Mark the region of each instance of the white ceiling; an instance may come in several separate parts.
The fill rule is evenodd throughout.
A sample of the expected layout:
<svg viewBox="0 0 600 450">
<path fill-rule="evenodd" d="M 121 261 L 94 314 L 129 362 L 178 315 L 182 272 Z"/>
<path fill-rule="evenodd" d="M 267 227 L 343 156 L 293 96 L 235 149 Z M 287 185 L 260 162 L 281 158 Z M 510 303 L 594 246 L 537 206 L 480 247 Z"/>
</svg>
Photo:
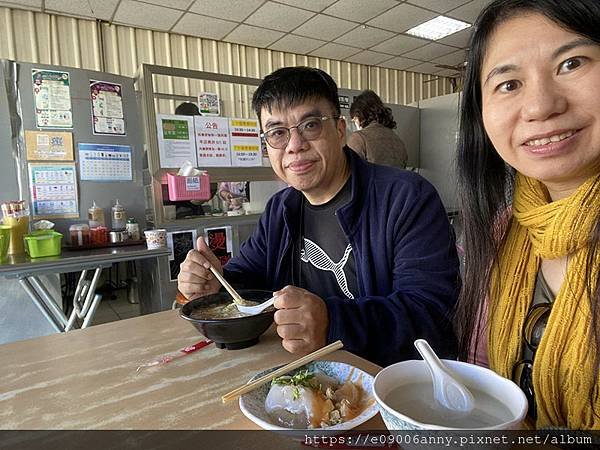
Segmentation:
<svg viewBox="0 0 600 450">
<path fill-rule="evenodd" d="M 464 61 L 470 28 L 434 42 L 405 35 L 407 30 L 441 14 L 472 23 L 478 14 L 491 0 L 167 0 L 0 0 L 0 6 L 4 6 L 86 18 L 100 19 L 113 23 L 224 41 L 275 50 L 390 68 L 448 76 L 457 75 L 455 71 L 439 67 L 438 64 L 456 66 Z"/>
</svg>

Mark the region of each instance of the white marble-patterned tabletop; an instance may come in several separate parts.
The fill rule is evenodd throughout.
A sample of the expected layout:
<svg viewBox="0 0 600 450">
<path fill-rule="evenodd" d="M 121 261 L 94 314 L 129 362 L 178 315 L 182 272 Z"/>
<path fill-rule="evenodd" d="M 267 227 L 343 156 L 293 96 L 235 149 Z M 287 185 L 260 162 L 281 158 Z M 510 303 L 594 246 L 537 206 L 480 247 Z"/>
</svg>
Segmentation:
<svg viewBox="0 0 600 450">
<path fill-rule="evenodd" d="M 257 345 L 241 350 L 222 350 L 210 345 L 164 365 L 137 369 L 140 365 L 178 352 L 178 350 L 204 339 L 192 326 L 179 318 L 177 311 L 167 311 L 63 333 L 59 333 L 39 338 L 0 345 L 0 430 L 58 430 L 117 429 L 122 430 L 209 429 L 257 429 L 256 425 L 242 414 L 236 401 L 223 404 L 220 396 L 247 382 L 257 372 L 292 361 L 296 358 L 284 350 L 273 327 L 264 334 Z M 381 368 L 346 351 L 337 351 L 326 358 L 349 363 L 374 375 Z M 362 425 L 365 429 L 385 429 L 381 419 L 379 415 Z"/>
</svg>

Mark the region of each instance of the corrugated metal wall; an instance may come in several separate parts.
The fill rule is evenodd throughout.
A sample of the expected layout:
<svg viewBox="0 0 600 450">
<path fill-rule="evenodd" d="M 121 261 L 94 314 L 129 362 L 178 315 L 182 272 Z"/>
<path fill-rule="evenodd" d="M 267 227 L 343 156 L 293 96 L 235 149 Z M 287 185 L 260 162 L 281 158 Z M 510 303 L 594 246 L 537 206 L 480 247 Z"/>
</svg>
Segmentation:
<svg viewBox="0 0 600 450">
<path fill-rule="evenodd" d="M 386 103 L 406 104 L 453 92 L 449 80 L 434 76 L 268 50 L 211 40 L 96 22 L 88 20 L 0 7 L 0 48 L 0 58 L 37 63 L 61 65 L 108 72 L 126 76 L 134 76 L 140 64 L 145 63 L 258 78 L 262 78 L 274 70 L 285 66 L 304 65 L 321 68 L 331 74 L 341 88 L 361 90 L 369 88 L 375 90 Z M 192 96 L 202 91 L 216 92 L 220 94 L 224 105 L 223 115 L 244 117 L 249 115 L 249 88 L 245 86 L 162 77 L 155 82 L 156 91 L 165 93 Z M 159 111 L 172 109 L 161 104 Z"/>
</svg>

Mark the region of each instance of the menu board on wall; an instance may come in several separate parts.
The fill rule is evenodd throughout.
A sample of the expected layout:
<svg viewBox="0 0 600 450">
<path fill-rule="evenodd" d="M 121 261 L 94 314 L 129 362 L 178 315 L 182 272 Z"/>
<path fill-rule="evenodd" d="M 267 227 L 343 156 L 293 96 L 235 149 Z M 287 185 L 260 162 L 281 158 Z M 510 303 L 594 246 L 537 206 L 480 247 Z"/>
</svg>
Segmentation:
<svg viewBox="0 0 600 450">
<path fill-rule="evenodd" d="M 37 128 L 73 128 L 70 88 L 70 76 L 69 72 L 38 69 L 32 69 L 32 79 L 36 120 Z"/>
<path fill-rule="evenodd" d="M 75 163 L 30 163 L 29 168 L 30 190 L 33 218 L 79 218 L 77 182 Z"/>
<path fill-rule="evenodd" d="M 125 136 L 126 134 L 122 98 L 122 86 L 119 84 L 101 81 L 90 80 L 90 95 L 92 106 L 92 114 L 93 134 L 98 135 L 116 135 Z"/>
<path fill-rule="evenodd" d="M 196 141 L 196 146 L 198 162 L 198 167 L 216 167 L 231 166 L 231 158 L 229 136 L 229 122 L 227 118 L 223 118 L 196 116 L 194 118 Z"/>
<path fill-rule="evenodd" d="M 160 165 L 163 168 L 180 168 L 187 161 L 191 162 L 194 167 L 197 166 L 196 147 L 194 132 L 194 116 L 172 115 L 163 115 L 161 114 L 157 116 L 157 123 Z"/>
<path fill-rule="evenodd" d="M 259 126 L 257 119 L 229 119 L 230 146 L 231 150 L 231 160 L 233 166 L 262 166 L 262 158 Z"/>
<path fill-rule="evenodd" d="M 73 141 L 71 132 L 55 132 L 37 131 L 25 130 L 25 140 L 28 160 L 58 160 L 73 161 Z"/>
</svg>

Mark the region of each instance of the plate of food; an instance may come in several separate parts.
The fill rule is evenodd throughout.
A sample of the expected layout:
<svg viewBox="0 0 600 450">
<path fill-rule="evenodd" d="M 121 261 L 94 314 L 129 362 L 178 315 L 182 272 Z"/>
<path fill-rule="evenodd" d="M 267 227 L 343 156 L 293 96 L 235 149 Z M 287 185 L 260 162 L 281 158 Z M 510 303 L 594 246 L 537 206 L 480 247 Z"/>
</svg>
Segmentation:
<svg viewBox="0 0 600 450">
<path fill-rule="evenodd" d="M 367 421 L 379 412 L 373 393 L 373 376 L 357 368 L 345 363 L 330 361 L 314 361 L 273 380 L 240 397 L 239 404 L 243 414 L 263 429 L 284 431 L 305 429 L 335 431 L 349 430 Z M 279 368 L 275 367 L 254 375 L 250 382 Z"/>
</svg>

